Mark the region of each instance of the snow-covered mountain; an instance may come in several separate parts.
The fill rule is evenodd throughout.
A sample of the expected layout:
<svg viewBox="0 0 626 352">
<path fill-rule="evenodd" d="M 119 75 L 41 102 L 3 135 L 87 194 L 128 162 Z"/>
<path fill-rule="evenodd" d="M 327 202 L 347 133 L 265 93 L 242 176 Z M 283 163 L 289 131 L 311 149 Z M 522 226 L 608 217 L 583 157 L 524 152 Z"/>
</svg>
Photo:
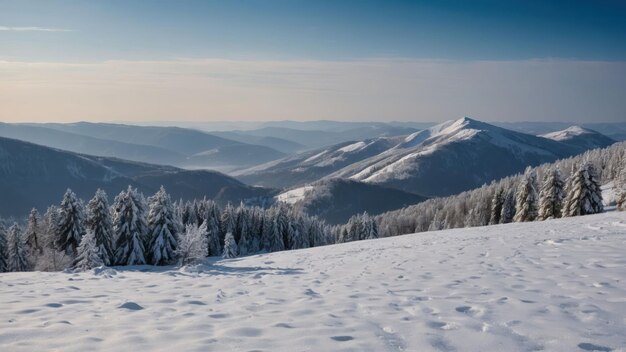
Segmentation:
<svg viewBox="0 0 626 352">
<path fill-rule="evenodd" d="M 310 215 L 319 217 L 329 223 L 334 224 L 345 223 L 351 216 L 365 212 L 371 215 L 376 215 L 384 212 L 401 208 L 424 201 L 426 198 L 415 194 L 372 184 L 343 179 L 328 179 L 286 191 L 274 197 L 279 201 L 291 204 Z"/>
<path fill-rule="evenodd" d="M 601 148 L 606 147 L 616 142 L 616 141 L 600 133 L 593 130 L 578 126 L 572 126 L 566 129 L 545 134 L 540 136 L 542 137 L 565 143 L 575 147 L 579 147 L 582 151 L 590 149 Z"/>
<path fill-rule="evenodd" d="M 0 216 L 24 216 L 33 206 L 44 212 L 46 207 L 59 202 L 65 190 L 69 187 L 84 199 L 90 199 L 98 188 L 103 188 L 112 198 L 129 185 L 136 187 L 147 195 L 156 192 L 161 185 L 165 186 L 174 199 L 182 198 L 189 199 L 213 198 L 223 204 L 229 201 L 237 204 L 240 200 L 273 195 L 273 190 L 248 186 L 219 172 L 202 170 L 192 171 L 171 167 L 127 161 L 119 159 L 91 156 L 54 149 L 17 140 L 0 137 Z"/>
<path fill-rule="evenodd" d="M 549 162 L 580 153 L 587 149 L 577 145 L 512 131 L 465 117 L 461 119 L 446 122 L 401 138 L 382 138 L 342 144 L 287 158 L 244 171 L 238 177 L 246 182 L 277 187 L 300 185 L 321 177 L 332 178 L 347 178 L 358 181 L 386 186 L 425 196 L 440 196 L 458 193 L 524 170 L 526 166 Z"/>
<path fill-rule="evenodd" d="M 140 126 L 116 124 L 79 122 L 66 124 L 55 123 L 37 124 L 12 124 L 0 123 L 0 136 L 12 138 L 69 151 L 101 156 L 122 158 L 129 160 L 190 168 L 215 168 L 226 169 L 251 166 L 284 157 L 286 154 L 269 147 L 231 140 L 196 130 L 173 127 Z"/>
<path fill-rule="evenodd" d="M 229 259 L 210 258 L 200 265 L 181 267 L 155 267 L 149 266 L 101 268 L 82 273 L 48 272 L 0 273 L 0 344 L 4 351 L 37 351 L 51 349 L 70 351 L 171 350 L 262 351 L 622 351 L 626 343 L 626 268 L 624 256 L 626 212 L 610 213 L 546 221 L 440 231 Z"/>
</svg>

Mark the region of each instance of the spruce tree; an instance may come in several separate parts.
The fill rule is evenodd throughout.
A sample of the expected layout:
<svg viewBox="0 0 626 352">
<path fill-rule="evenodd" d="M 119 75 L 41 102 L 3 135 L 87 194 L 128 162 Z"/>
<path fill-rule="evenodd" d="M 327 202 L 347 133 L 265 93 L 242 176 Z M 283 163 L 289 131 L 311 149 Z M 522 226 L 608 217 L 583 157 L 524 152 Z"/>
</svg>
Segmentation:
<svg viewBox="0 0 626 352">
<path fill-rule="evenodd" d="M 61 250 L 72 255 L 76 255 L 76 251 L 85 232 L 83 209 L 83 205 L 73 192 L 69 188 L 65 194 L 59 209 L 58 221 L 55 232 L 56 232 L 56 246 Z"/>
<path fill-rule="evenodd" d="M 513 221 L 516 211 L 515 189 L 510 189 L 506 194 L 502 207 L 500 218 L 500 223 L 509 223 Z"/>
<path fill-rule="evenodd" d="M 14 223 L 8 230 L 8 267 L 9 271 L 18 272 L 29 270 L 30 264 L 29 264 L 27 248 L 24 234 L 18 224 Z"/>
<path fill-rule="evenodd" d="M 208 256 L 217 256 L 221 255 L 222 251 L 220 239 L 220 226 L 219 222 L 220 216 L 218 207 L 215 203 L 211 203 L 209 207 L 208 213 L 208 217 L 203 221 L 206 225 L 206 233 L 208 244 Z"/>
<path fill-rule="evenodd" d="M 538 220 L 545 220 L 555 218 L 559 218 L 562 216 L 562 212 L 564 193 L 564 183 L 561 176 L 560 170 L 557 168 L 553 168 L 545 173 L 539 197 L 539 203 Z"/>
<path fill-rule="evenodd" d="M 149 239 L 150 237 L 149 252 L 150 262 L 154 265 L 165 265 L 170 263 L 174 260 L 177 243 L 176 239 L 178 234 L 182 229 L 182 225 L 178 223 L 176 215 L 169 196 L 163 187 L 153 196 L 149 199 L 150 207 L 148 217 Z"/>
<path fill-rule="evenodd" d="M 501 223 L 502 209 L 506 196 L 503 188 L 498 188 L 494 194 L 491 200 L 491 209 L 490 224 L 497 224 Z"/>
<path fill-rule="evenodd" d="M 30 213 L 28 220 L 26 232 L 26 243 L 31 253 L 31 256 L 40 255 L 42 252 L 41 230 L 41 226 L 39 216 L 37 209 L 33 208 Z"/>
<path fill-rule="evenodd" d="M 147 263 L 145 256 L 145 240 L 147 228 L 144 205 L 140 196 L 130 185 L 126 191 L 122 191 L 115 199 L 113 207 L 114 210 L 113 223 L 114 232 L 117 239 L 115 257 L 115 263 L 118 265 L 142 265 Z"/>
<path fill-rule="evenodd" d="M 567 192 L 564 204 L 563 216 L 573 216 L 593 214 L 603 212 L 603 202 L 601 190 L 599 182 L 597 178 L 596 170 L 591 162 L 585 162 L 572 173 L 568 179 L 567 184 Z"/>
<path fill-rule="evenodd" d="M 238 248 L 233 234 L 229 232 L 228 232 L 225 237 L 225 241 L 223 253 L 222 257 L 226 259 L 233 258 L 234 258 L 238 256 Z"/>
<path fill-rule="evenodd" d="M 0 273 L 8 271 L 8 247 L 7 234 L 6 229 L 2 223 L 0 223 Z"/>
<path fill-rule="evenodd" d="M 517 190 L 516 197 L 516 212 L 514 218 L 514 222 L 524 222 L 533 221 L 536 219 L 538 212 L 538 201 L 537 186 L 536 173 L 528 168 Z"/>
<path fill-rule="evenodd" d="M 74 261 L 73 268 L 79 271 L 84 271 L 105 265 L 100 249 L 97 243 L 95 233 L 89 229 L 85 235 L 84 235 L 78 248 L 78 255 Z"/>
<path fill-rule="evenodd" d="M 114 235 L 110 212 L 106 193 L 102 190 L 98 189 L 93 197 L 88 203 L 86 211 L 86 225 L 87 231 L 91 231 L 94 235 L 95 242 L 98 252 L 98 256 L 102 259 L 103 265 L 112 265 L 114 261 L 113 239 Z"/>
<path fill-rule="evenodd" d="M 626 167 L 622 167 L 622 168 L 618 173 L 614 182 L 615 193 L 616 199 L 616 206 L 619 211 L 623 211 L 626 210 Z"/>
</svg>

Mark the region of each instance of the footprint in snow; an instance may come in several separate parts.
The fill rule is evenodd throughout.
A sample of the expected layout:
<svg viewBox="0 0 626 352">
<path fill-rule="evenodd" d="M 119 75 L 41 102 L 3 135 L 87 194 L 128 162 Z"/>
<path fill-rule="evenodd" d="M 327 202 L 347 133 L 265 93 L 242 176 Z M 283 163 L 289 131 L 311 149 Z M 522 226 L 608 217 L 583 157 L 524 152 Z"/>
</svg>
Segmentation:
<svg viewBox="0 0 626 352">
<path fill-rule="evenodd" d="M 134 302 L 126 302 L 117 308 L 130 310 L 132 311 L 136 311 L 144 309 L 143 307 L 138 304 Z"/>
<path fill-rule="evenodd" d="M 339 342 L 343 342 L 350 341 L 354 339 L 352 336 L 332 336 L 331 339 Z"/>
<path fill-rule="evenodd" d="M 581 343 L 577 346 L 581 349 L 587 351 L 592 351 L 609 352 L 613 350 L 613 349 L 608 347 L 594 344 L 590 343 Z"/>
</svg>

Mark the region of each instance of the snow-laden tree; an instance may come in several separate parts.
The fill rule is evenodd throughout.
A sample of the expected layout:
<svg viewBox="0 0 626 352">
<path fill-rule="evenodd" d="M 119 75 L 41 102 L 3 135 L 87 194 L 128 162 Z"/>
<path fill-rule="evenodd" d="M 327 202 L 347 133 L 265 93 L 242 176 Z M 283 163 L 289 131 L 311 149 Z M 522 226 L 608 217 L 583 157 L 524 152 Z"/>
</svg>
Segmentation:
<svg viewBox="0 0 626 352">
<path fill-rule="evenodd" d="M 103 190 L 98 189 L 93 197 L 87 205 L 86 212 L 86 220 L 85 222 L 88 233 L 90 230 L 94 235 L 95 242 L 98 252 L 98 256 L 102 259 L 103 265 L 112 265 L 114 261 L 114 252 L 113 248 L 114 236 L 113 227 L 109 207 L 107 194 Z"/>
<path fill-rule="evenodd" d="M 263 241 L 263 250 L 266 252 L 273 252 L 282 251 L 285 249 L 282 234 L 280 233 L 276 219 L 267 219 L 264 223 L 264 228 L 263 232 L 264 236 Z"/>
<path fill-rule="evenodd" d="M 626 165 L 624 165 L 618 173 L 614 182 L 617 209 L 620 211 L 626 210 Z"/>
<path fill-rule="evenodd" d="M 562 216 L 562 210 L 564 194 L 564 184 L 559 168 L 552 168 L 545 173 L 539 195 L 539 203 L 538 220 L 545 220 L 554 218 L 558 218 Z"/>
<path fill-rule="evenodd" d="M 88 230 L 86 234 L 84 235 L 78 248 L 78 255 L 74 261 L 73 268 L 78 271 L 84 271 L 105 265 L 102 257 L 102 253 L 97 243 L 95 234 L 92 230 Z"/>
<path fill-rule="evenodd" d="M 207 229 L 206 226 L 207 225 L 204 221 L 200 227 L 194 224 L 186 225 L 186 232 L 179 232 L 178 237 L 178 244 L 176 249 L 176 253 L 180 265 L 187 265 L 198 261 L 205 257 L 208 251 L 208 244 L 206 234 Z"/>
<path fill-rule="evenodd" d="M 147 263 L 145 256 L 145 239 L 147 232 L 147 228 L 145 210 L 142 198 L 130 185 L 127 190 L 120 193 L 115 199 L 113 207 L 113 226 L 116 239 L 115 264 L 120 265 L 142 265 Z"/>
<path fill-rule="evenodd" d="M 26 243 L 30 251 L 32 257 L 38 256 L 42 253 L 41 228 L 41 224 L 39 216 L 37 209 L 33 208 L 30 213 L 28 219 L 26 231 Z"/>
<path fill-rule="evenodd" d="M 524 222 L 533 221 L 536 219 L 538 212 L 538 207 L 537 176 L 535 171 L 529 168 L 528 168 L 524 175 L 520 184 L 518 187 L 516 195 L 516 212 L 513 220 L 516 222 Z"/>
<path fill-rule="evenodd" d="M 506 194 L 502 207 L 500 218 L 500 223 L 508 223 L 512 222 L 516 213 L 516 207 L 515 190 L 511 188 Z"/>
<path fill-rule="evenodd" d="M 177 243 L 177 234 L 182 231 L 182 224 L 179 223 L 169 195 L 162 186 L 154 196 L 149 198 L 149 206 L 148 223 L 150 243 L 148 249 L 150 261 L 153 265 L 165 265 L 170 263 L 174 260 Z"/>
<path fill-rule="evenodd" d="M 40 271 L 59 271 L 71 266 L 72 262 L 72 257 L 62 250 L 59 250 L 56 244 L 57 232 L 57 227 L 60 211 L 56 205 L 50 205 L 43 217 L 41 244 L 43 252 L 36 258 L 35 266 L 35 270 Z"/>
<path fill-rule="evenodd" d="M 24 234 L 18 224 L 15 223 L 9 228 L 7 237 L 8 247 L 8 267 L 9 271 L 17 272 L 26 271 L 30 269 L 27 247 Z"/>
<path fill-rule="evenodd" d="M 584 162 L 579 167 L 574 170 L 568 179 L 566 188 L 567 192 L 564 203 L 563 212 L 563 216 L 573 216 L 593 214 L 603 212 L 603 202 L 601 189 L 595 168 L 591 162 Z"/>
<path fill-rule="evenodd" d="M 491 200 L 491 210 L 490 223 L 491 225 L 495 224 L 499 224 L 501 221 L 502 209 L 506 196 L 503 188 L 498 188 L 494 194 Z"/>
<path fill-rule="evenodd" d="M 83 204 L 69 188 L 65 194 L 59 208 L 56 230 L 56 247 L 64 251 L 72 256 L 74 256 L 82 238 L 85 232 Z"/>
<path fill-rule="evenodd" d="M 228 233 L 234 234 L 236 230 L 236 210 L 229 202 L 222 212 L 220 220 L 221 242 L 225 241 L 225 235 Z"/>
<path fill-rule="evenodd" d="M 0 223 L 0 272 L 4 272 L 8 271 L 8 248 L 7 233 L 6 229 L 2 223 Z"/>
<path fill-rule="evenodd" d="M 226 259 L 230 258 L 234 258 L 238 256 L 238 247 L 233 234 L 229 232 L 228 232 L 225 237 L 225 242 L 222 257 Z"/>
<path fill-rule="evenodd" d="M 250 254 L 249 249 L 248 251 L 251 233 L 249 232 L 249 228 L 248 217 L 244 215 L 244 216 L 239 219 L 238 230 L 239 234 L 239 238 L 238 245 L 239 255 L 244 256 Z"/>
<path fill-rule="evenodd" d="M 218 207 L 215 203 L 211 202 L 208 207 L 207 217 L 204 219 L 203 224 L 206 224 L 206 234 L 208 245 L 208 256 L 220 256 L 222 252 L 220 236 L 220 226 L 219 222 L 220 216 Z"/>
</svg>

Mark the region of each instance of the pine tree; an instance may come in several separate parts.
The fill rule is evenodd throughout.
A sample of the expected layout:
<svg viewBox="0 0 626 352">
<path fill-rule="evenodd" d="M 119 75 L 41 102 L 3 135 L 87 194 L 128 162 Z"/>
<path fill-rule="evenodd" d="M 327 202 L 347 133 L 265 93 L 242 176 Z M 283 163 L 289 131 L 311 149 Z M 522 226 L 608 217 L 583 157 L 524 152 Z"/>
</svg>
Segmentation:
<svg viewBox="0 0 626 352">
<path fill-rule="evenodd" d="M 89 229 L 85 235 L 84 235 L 78 248 L 78 254 L 74 262 L 73 267 L 76 270 L 80 271 L 84 271 L 98 267 L 103 266 L 104 262 L 100 249 L 97 243 L 95 233 Z"/>
<path fill-rule="evenodd" d="M 96 192 L 94 197 L 88 202 L 86 213 L 86 225 L 87 231 L 91 231 L 94 235 L 96 245 L 98 252 L 98 256 L 102 259 L 103 265 L 112 265 L 114 261 L 113 238 L 114 235 L 110 212 L 106 193 L 99 188 Z"/>
<path fill-rule="evenodd" d="M 186 225 L 186 231 L 178 233 L 178 245 L 175 252 L 179 260 L 179 265 L 187 265 L 200 260 L 205 257 L 208 251 L 208 244 L 206 235 L 207 227 L 206 229 L 207 223 L 204 221 L 200 227 L 194 224 Z"/>
<path fill-rule="evenodd" d="M 27 226 L 26 233 L 26 242 L 27 246 L 30 250 L 32 256 L 39 255 L 42 253 L 41 234 L 41 228 L 40 224 L 39 215 L 37 209 L 33 208 L 30 213 Z"/>
<path fill-rule="evenodd" d="M 519 186 L 516 195 L 516 212 L 514 218 L 514 222 L 524 222 L 533 221 L 536 219 L 538 212 L 538 201 L 537 186 L 536 173 L 529 168 L 526 172 Z"/>
<path fill-rule="evenodd" d="M 538 216 L 538 220 L 545 220 L 555 218 L 560 218 L 562 215 L 562 210 L 564 194 L 564 183 L 561 176 L 560 170 L 557 168 L 553 168 L 546 172 L 543 181 L 539 197 L 540 198 Z"/>
<path fill-rule="evenodd" d="M 501 222 L 502 210 L 506 195 L 503 188 L 498 188 L 494 194 L 491 200 L 491 209 L 490 224 L 498 224 Z"/>
<path fill-rule="evenodd" d="M 59 209 L 59 215 L 56 230 L 56 245 L 59 249 L 71 254 L 72 256 L 76 254 L 77 248 L 85 232 L 84 224 L 83 205 L 73 192 L 69 188 L 65 194 Z"/>
<path fill-rule="evenodd" d="M 0 273 L 8 271 L 8 247 L 7 234 L 6 229 L 2 223 L 0 223 Z"/>
<path fill-rule="evenodd" d="M 150 262 L 154 265 L 165 265 L 171 263 L 175 256 L 175 252 L 177 244 L 176 238 L 178 233 L 181 232 L 182 225 L 178 223 L 176 215 L 169 196 L 162 186 L 154 196 L 149 199 L 150 207 L 148 218 L 149 238 L 150 238 L 149 251 Z"/>
<path fill-rule="evenodd" d="M 114 210 L 113 223 L 114 232 L 117 239 L 115 257 L 115 263 L 118 265 L 141 265 L 146 264 L 145 253 L 145 238 L 147 230 L 144 205 L 140 196 L 130 185 L 126 191 L 122 191 L 115 199 L 113 207 Z"/>
<path fill-rule="evenodd" d="M 223 253 L 222 257 L 226 259 L 238 257 L 238 249 L 237 244 L 234 237 L 232 233 L 228 232 L 225 237 L 225 241 Z"/>
<path fill-rule="evenodd" d="M 510 189 L 506 194 L 502 207 L 500 218 L 500 223 L 509 223 L 513 221 L 516 211 L 516 206 L 515 193 L 514 189 Z"/>
<path fill-rule="evenodd" d="M 570 175 L 567 182 L 567 192 L 564 204 L 563 216 L 573 216 L 593 214 L 603 212 L 603 203 L 601 190 L 595 169 L 591 162 L 585 162 Z"/>
<path fill-rule="evenodd" d="M 8 267 L 9 271 L 18 272 L 29 270 L 30 265 L 29 263 L 26 243 L 25 238 L 18 224 L 14 223 L 8 230 Z"/>
</svg>

